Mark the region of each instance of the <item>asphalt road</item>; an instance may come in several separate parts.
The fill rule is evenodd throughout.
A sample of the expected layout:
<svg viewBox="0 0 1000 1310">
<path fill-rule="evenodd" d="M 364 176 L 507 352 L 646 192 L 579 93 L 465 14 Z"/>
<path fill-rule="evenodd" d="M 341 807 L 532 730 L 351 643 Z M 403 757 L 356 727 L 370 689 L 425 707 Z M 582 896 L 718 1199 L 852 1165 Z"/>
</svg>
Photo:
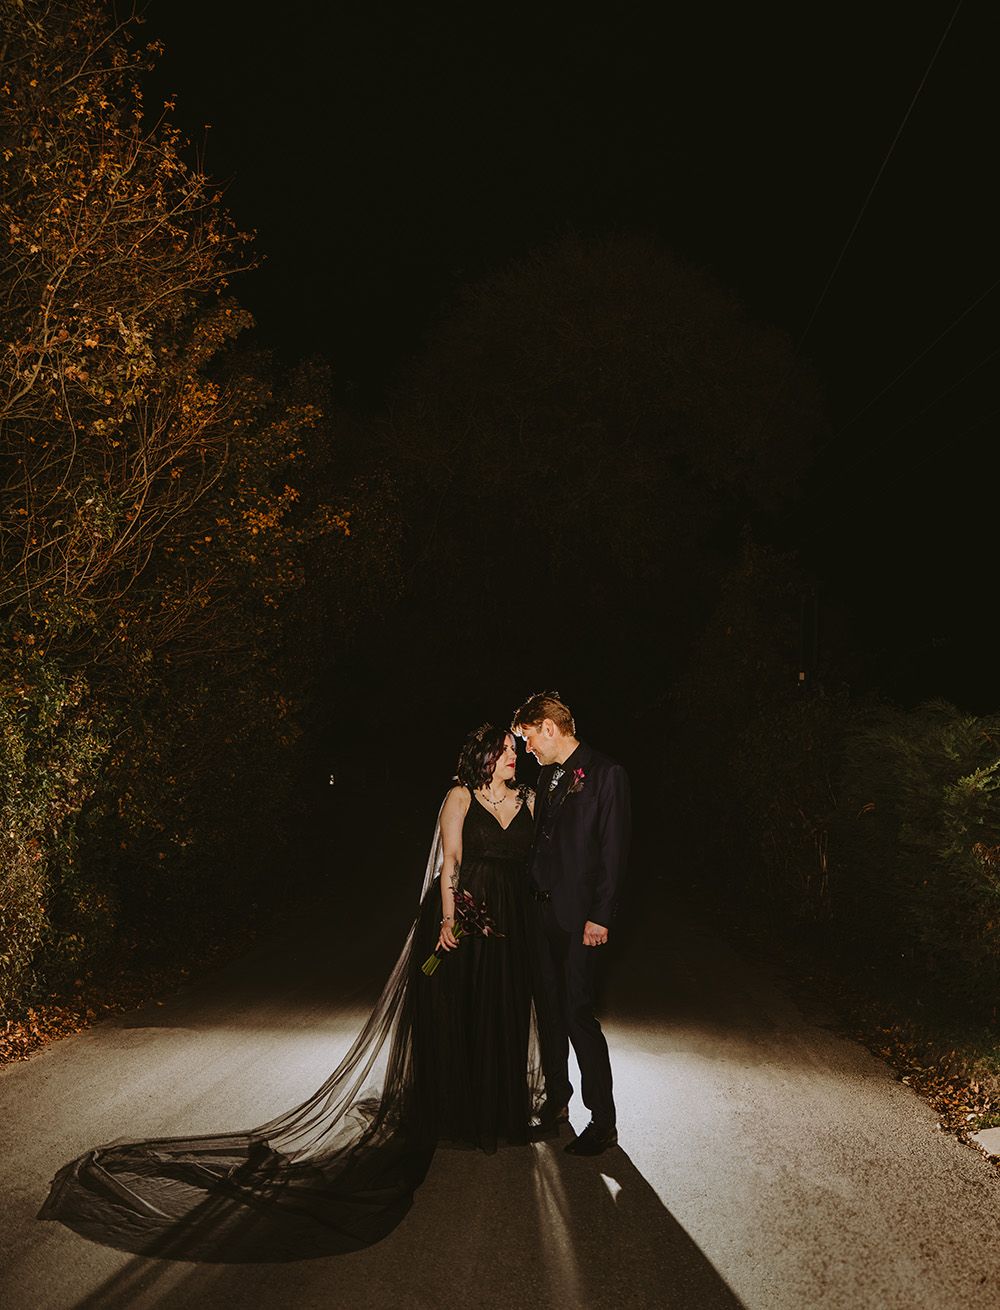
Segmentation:
<svg viewBox="0 0 1000 1310">
<path fill-rule="evenodd" d="M 620 1147 L 590 1161 L 566 1157 L 559 1141 L 502 1150 L 495 1155 L 440 1150 L 408 1216 L 385 1242 L 356 1254 L 283 1264 L 212 1265 L 133 1257 L 89 1243 L 57 1224 L 33 1218 L 58 1167 L 88 1147 L 112 1140 L 250 1127 L 303 1099 L 323 1080 L 356 1030 L 388 967 L 410 911 L 405 897 L 367 933 L 351 905 L 319 909 L 269 945 L 197 986 L 50 1046 L 28 1061 L 0 1070 L 1 1233 L 0 1302 L 6 1310 L 211 1307 L 215 1310 L 437 1307 L 682 1307 L 687 1310 L 744 1305 L 754 1310 L 996 1309 L 1000 1302 L 1000 1184 L 981 1155 L 937 1130 L 935 1114 L 865 1050 L 804 1019 L 792 1003 L 709 932 L 656 903 L 610 966 L 605 1013 L 620 1110 Z M 587 1118 L 578 1101 L 571 1111 L 578 1130 Z"/>
</svg>

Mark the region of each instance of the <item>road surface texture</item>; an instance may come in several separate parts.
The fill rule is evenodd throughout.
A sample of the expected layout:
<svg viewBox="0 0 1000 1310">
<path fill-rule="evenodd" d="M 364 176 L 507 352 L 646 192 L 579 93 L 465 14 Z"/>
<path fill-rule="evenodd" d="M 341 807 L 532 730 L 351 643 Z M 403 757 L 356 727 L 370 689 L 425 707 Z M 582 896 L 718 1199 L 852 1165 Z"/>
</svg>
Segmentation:
<svg viewBox="0 0 1000 1310">
<path fill-rule="evenodd" d="M 130 1256 L 90 1243 L 58 1224 L 34 1219 L 55 1170 L 88 1147 L 115 1139 L 190 1134 L 256 1125 L 305 1098 L 326 1076 L 354 1035 L 395 954 L 412 909 L 404 893 L 388 888 L 400 909 L 359 933 L 364 912 L 316 907 L 291 931 L 197 986 L 50 1046 L 31 1059 L 0 1070 L 0 1155 L 2 1159 L 0 1302 L 5 1310 L 190 1308 L 404 1310 L 410 1307 L 674 1307 L 697 1310 L 744 1305 L 754 1310 L 975 1310 L 1000 1306 L 1000 1184 L 981 1155 L 937 1130 L 935 1114 L 863 1048 L 805 1020 L 792 1002 L 706 929 L 670 912 L 651 891 L 625 950 L 611 956 L 605 1010 L 620 1109 L 620 1147 L 592 1160 L 566 1157 L 558 1141 L 481 1153 L 440 1150 L 408 1216 L 385 1241 L 360 1253 L 280 1264 L 196 1264 Z M 578 1099 L 571 1108 L 577 1131 L 587 1119 Z"/>
</svg>

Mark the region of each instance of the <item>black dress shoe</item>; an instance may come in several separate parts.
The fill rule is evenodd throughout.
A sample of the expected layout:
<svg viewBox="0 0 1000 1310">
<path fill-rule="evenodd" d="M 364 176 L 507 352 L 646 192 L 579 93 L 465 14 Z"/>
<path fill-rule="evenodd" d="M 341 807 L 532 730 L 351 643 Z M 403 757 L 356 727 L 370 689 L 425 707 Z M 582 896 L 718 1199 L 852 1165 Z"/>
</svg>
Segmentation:
<svg viewBox="0 0 1000 1310">
<path fill-rule="evenodd" d="M 607 1128 L 600 1127 L 592 1121 L 576 1139 L 566 1145 L 564 1149 L 568 1154 L 582 1156 L 595 1156 L 617 1143 L 618 1135 L 615 1127 Z"/>
</svg>

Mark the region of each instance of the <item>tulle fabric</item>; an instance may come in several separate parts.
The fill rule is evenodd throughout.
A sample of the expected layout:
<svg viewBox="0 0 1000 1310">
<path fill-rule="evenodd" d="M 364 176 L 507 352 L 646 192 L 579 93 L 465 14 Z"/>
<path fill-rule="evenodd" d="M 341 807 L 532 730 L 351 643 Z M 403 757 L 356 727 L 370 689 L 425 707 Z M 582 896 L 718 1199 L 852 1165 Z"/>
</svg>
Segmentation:
<svg viewBox="0 0 1000 1310">
<path fill-rule="evenodd" d="M 425 988 L 413 981 L 405 994 L 402 1028 L 411 1032 L 412 1098 L 416 1120 L 442 1142 L 494 1152 L 499 1142 L 527 1142 L 530 1117 L 539 1100 L 542 1082 L 534 1017 L 526 859 L 531 844 L 532 822 L 525 804 L 506 830 L 473 798 L 464 826 L 461 886 L 486 908 L 503 935 L 462 938 L 458 947 L 447 954 Z M 435 908 L 418 919 L 412 959 L 419 965 L 433 949 L 439 933 L 440 887 L 436 879 L 423 903 Z"/>
<path fill-rule="evenodd" d="M 437 876 L 426 887 L 419 914 L 381 996 L 347 1056 L 311 1098 L 270 1122 L 248 1131 L 114 1143 L 88 1152 L 59 1171 L 38 1218 L 58 1220 L 87 1238 L 130 1252 L 192 1260 L 241 1261 L 292 1260 L 359 1249 L 388 1235 L 409 1209 L 439 1143 L 493 1151 L 502 1142 L 526 1142 L 530 1116 L 542 1096 L 534 1009 L 525 868 L 532 828 L 526 804 L 506 830 L 473 798 L 463 834 L 462 886 L 487 907 L 503 936 L 463 939 L 429 978 L 420 969 L 438 939 L 441 901 Z"/>
</svg>

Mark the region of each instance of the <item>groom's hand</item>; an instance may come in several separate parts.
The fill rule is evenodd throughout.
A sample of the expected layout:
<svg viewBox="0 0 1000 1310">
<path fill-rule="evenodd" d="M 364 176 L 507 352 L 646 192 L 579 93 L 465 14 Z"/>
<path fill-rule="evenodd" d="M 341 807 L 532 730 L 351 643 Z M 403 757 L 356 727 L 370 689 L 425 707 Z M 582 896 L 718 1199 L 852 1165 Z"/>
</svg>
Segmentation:
<svg viewBox="0 0 1000 1310">
<path fill-rule="evenodd" d="M 606 943 L 608 935 L 608 928 L 588 920 L 585 925 L 583 935 L 583 944 L 586 946 L 598 946 Z"/>
</svg>

